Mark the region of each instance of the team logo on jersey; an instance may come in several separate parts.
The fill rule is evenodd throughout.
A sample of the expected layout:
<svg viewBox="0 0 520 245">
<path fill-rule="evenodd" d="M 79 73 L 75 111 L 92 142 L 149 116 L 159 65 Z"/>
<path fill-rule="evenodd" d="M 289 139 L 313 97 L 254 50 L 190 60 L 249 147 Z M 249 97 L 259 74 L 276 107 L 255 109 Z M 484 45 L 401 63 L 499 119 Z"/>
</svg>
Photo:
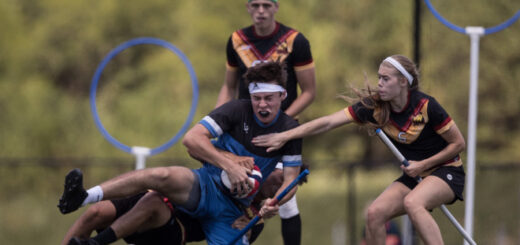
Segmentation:
<svg viewBox="0 0 520 245">
<path fill-rule="evenodd" d="M 283 42 L 278 44 L 277 47 L 276 52 L 277 54 L 281 54 L 284 55 L 289 53 L 288 49 L 288 45 L 286 41 Z"/>
<path fill-rule="evenodd" d="M 419 124 L 424 124 L 425 122 L 424 115 L 423 117 L 422 113 L 420 113 L 418 114 L 412 118 L 412 123 L 416 125 Z"/>
<path fill-rule="evenodd" d="M 399 132 L 398 136 L 397 134 L 398 139 L 402 142 L 406 142 L 407 141 L 405 135 L 407 134 L 404 132 Z"/>
<path fill-rule="evenodd" d="M 243 128 L 245 133 L 247 134 L 249 130 L 249 126 L 244 122 Z"/>
</svg>

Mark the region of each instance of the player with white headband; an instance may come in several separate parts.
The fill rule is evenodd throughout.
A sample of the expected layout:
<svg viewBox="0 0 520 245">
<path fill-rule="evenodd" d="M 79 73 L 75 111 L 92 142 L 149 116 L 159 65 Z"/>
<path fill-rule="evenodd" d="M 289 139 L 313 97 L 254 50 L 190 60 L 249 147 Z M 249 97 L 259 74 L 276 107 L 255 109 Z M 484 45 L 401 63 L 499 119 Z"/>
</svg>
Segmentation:
<svg viewBox="0 0 520 245">
<path fill-rule="evenodd" d="M 242 207 L 249 207 L 256 194 L 242 196 L 251 193 L 252 185 L 257 184 L 251 182 L 249 177 L 256 166 L 262 173 L 261 185 L 275 169 L 278 162 L 283 162 L 283 182 L 274 195 L 277 196 L 296 179 L 300 171 L 302 142 L 298 139 L 288 143 L 285 148 L 275 152 L 266 153 L 266 148 L 254 146 L 251 141 L 258 135 L 284 131 L 298 126 L 297 122 L 281 110 L 281 105 L 286 96 L 284 92 L 286 73 L 282 64 L 275 62 L 268 62 L 249 68 L 245 75 L 245 80 L 255 84 L 252 88 L 255 92 L 251 96 L 250 100 L 233 100 L 213 110 L 185 134 L 183 142 L 190 156 L 202 162 L 202 168 L 192 169 L 181 166 L 173 166 L 150 168 L 129 172 L 85 190 L 83 187 L 81 170 L 73 170 L 65 177 L 65 188 L 58 205 L 61 212 L 65 214 L 74 211 L 82 206 L 104 200 L 111 200 L 131 196 L 152 188 L 166 197 L 175 205 L 189 216 L 198 220 L 204 232 L 207 243 L 211 245 L 226 244 L 240 234 L 240 230 L 232 227 L 233 222 L 243 214 Z M 271 201 L 268 199 L 259 211 L 262 217 L 267 218 L 274 216 L 278 209 L 278 205 L 270 206 Z M 222 171 L 226 172 L 231 185 L 226 192 L 222 181 Z M 278 203 L 282 205 L 297 192 L 295 187 Z M 250 244 L 246 236 L 233 245 Z M 228 157 L 226 151 L 245 159 L 239 160 Z"/>
</svg>

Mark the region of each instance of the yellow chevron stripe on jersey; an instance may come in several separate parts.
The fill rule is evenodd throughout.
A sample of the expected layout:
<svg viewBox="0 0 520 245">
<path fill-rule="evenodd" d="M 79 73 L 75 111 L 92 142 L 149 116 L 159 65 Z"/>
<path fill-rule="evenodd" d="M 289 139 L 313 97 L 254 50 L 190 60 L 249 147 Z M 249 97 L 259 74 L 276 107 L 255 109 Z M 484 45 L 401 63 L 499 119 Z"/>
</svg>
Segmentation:
<svg viewBox="0 0 520 245">
<path fill-rule="evenodd" d="M 253 47 L 242 38 L 238 31 L 232 34 L 232 41 L 233 47 L 239 56 L 242 61 L 247 67 L 251 67 L 255 62 L 262 61 L 278 61 L 276 60 L 284 61 L 289 55 L 293 50 L 293 44 L 298 32 L 293 30 L 289 32 L 277 42 L 276 46 L 271 49 L 266 55 L 265 57 L 259 57 L 260 55 L 255 52 L 255 47 Z"/>
<path fill-rule="evenodd" d="M 420 109 L 415 114 L 410 117 L 408 127 L 403 130 L 403 128 L 399 128 L 396 124 L 392 123 L 388 123 L 382 128 L 388 136 L 401 143 L 406 144 L 410 144 L 414 142 L 419 136 L 423 130 L 425 126 L 429 121 L 428 113 L 427 113 L 429 101 L 425 101 L 422 105 Z"/>
</svg>

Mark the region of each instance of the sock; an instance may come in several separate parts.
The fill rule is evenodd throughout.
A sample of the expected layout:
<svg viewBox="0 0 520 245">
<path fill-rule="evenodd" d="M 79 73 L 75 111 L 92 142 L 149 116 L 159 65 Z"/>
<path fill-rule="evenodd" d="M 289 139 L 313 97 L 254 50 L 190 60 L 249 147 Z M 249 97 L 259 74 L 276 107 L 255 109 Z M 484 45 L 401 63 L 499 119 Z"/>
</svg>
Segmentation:
<svg viewBox="0 0 520 245">
<path fill-rule="evenodd" d="M 108 228 L 104 230 L 99 233 L 94 237 L 92 239 L 99 243 L 99 245 L 103 245 L 112 243 L 116 241 L 117 239 L 116 235 L 114 231 L 111 227 L 108 227 Z"/>
<path fill-rule="evenodd" d="M 98 202 L 102 200 L 103 196 L 103 192 L 100 186 L 99 185 L 94 187 L 93 187 L 86 191 L 88 195 L 84 201 L 83 200 L 82 206 L 84 206 L 88 204 Z"/>
<path fill-rule="evenodd" d="M 282 219 L 282 234 L 284 242 L 285 245 L 297 245 L 301 244 L 301 219 L 299 214 L 287 219 Z"/>
</svg>

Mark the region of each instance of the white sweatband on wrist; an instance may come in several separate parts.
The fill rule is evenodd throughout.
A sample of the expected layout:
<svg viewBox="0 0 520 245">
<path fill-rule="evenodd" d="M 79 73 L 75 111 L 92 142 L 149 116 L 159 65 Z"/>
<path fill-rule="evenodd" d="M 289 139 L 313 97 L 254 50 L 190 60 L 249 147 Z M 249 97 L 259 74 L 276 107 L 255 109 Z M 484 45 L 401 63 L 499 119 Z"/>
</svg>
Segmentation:
<svg viewBox="0 0 520 245">
<path fill-rule="evenodd" d="M 248 87 L 249 89 L 249 93 L 251 94 L 263 92 L 284 92 L 286 91 L 282 86 L 275 84 L 255 82 L 251 82 Z"/>
<path fill-rule="evenodd" d="M 297 204 L 296 197 L 296 193 L 291 199 L 279 207 L 279 215 L 282 219 L 286 219 L 291 218 L 299 214 L 299 210 Z"/>
<path fill-rule="evenodd" d="M 388 62 L 394 66 L 397 70 L 399 70 L 402 75 L 404 75 L 409 82 L 410 85 L 412 85 L 413 80 L 413 76 L 407 71 L 406 70 L 398 61 L 391 57 L 387 57 L 384 61 Z"/>
</svg>

